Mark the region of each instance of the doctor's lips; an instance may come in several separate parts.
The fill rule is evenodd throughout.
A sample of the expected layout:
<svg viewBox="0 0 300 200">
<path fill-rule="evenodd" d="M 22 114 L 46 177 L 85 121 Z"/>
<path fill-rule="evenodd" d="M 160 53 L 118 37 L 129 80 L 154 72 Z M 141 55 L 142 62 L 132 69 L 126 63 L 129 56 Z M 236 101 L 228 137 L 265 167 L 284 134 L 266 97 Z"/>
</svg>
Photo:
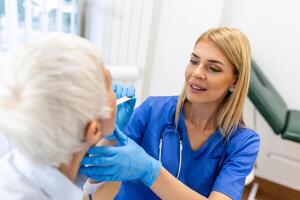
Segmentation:
<svg viewBox="0 0 300 200">
<path fill-rule="evenodd" d="M 196 92 L 201 92 L 209 90 L 205 87 L 198 84 L 197 84 L 190 82 L 188 83 L 191 89 Z"/>
<path fill-rule="evenodd" d="M 132 100 L 132 98 L 125 96 L 124 97 L 117 99 L 116 102 L 117 105 L 124 103 L 130 100 L 131 98 Z"/>
</svg>

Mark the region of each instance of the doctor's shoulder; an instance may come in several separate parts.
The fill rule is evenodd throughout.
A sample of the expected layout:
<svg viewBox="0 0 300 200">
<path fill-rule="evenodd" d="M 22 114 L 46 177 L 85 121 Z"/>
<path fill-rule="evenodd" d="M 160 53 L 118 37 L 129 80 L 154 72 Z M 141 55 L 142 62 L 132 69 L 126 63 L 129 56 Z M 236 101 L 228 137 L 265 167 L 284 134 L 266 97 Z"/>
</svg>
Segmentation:
<svg viewBox="0 0 300 200">
<path fill-rule="evenodd" d="M 238 153 L 253 154 L 257 154 L 259 150 L 260 144 L 260 138 L 259 134 L 255 131 L 249 128 L 245 127 L 239 127 L 229 136 L 228 141 L 228 147 L 232 154 L 233 152 Z"/>
<path fill-rule="evenodd" d="M 168 119 L 175 114 L 176 107 L 178 96 L 150 96 L 134 111 L 137 113 L 144 113 L 144 116 L 149 120 L 152 118 L 162 117 L 164 118 L 168 118 Z"/>
<path fill-rule="evenodd" d="M 166 108 L 170 108 L 175 106 L 176 108 L 177 100 L 178 100 L 178 96 L 150 96 L 140 105 L 142 106 L 144 105 L 149 107 L 153 109 L 165 110 Z"/>
</svg>

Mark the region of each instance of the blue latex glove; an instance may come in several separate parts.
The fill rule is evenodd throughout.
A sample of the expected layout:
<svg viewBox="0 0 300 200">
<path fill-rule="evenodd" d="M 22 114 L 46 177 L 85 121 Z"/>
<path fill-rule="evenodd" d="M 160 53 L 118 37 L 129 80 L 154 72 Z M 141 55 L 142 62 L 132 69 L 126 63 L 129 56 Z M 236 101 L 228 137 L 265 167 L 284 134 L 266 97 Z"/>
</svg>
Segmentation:
<svg viewBox="0 0 300 200">
<path fill-rule="evenodd" d="M 90 148 L 86 157 L 82 160 L 81 165 L 79 172 L 81 174 L 87 175 L 89 177 L 99 182 L 104 181 L 120 181 L 139 180 L 143 182 L 146 186 L 151 186 L 158 176 L 161 166 L 161 162 L 153 158 L 144 151 L 144 149 L 137 144 L 131 139 L 129 138 L 117 128 L 115 132 L 114 131 L 114 136 L 120 146 L 116 147 L 108 146 L 102 146 Z"/>
<path fill-rule="evenodd" d="M 121 98 L 125 96 L 132 98 L 132 99 L 117 106 L 117 110 L 116 121 L 117 126 L 123 131 L 127 124 L 130 119 L 133 112 L 136 101 L 135 95 L 135 91 L 134 87 L 125 87 L 121 85 L 115 84 L 114 85 L 113 83 L 112 88 L 115 93 L 117 99 Z"/>
</svg>

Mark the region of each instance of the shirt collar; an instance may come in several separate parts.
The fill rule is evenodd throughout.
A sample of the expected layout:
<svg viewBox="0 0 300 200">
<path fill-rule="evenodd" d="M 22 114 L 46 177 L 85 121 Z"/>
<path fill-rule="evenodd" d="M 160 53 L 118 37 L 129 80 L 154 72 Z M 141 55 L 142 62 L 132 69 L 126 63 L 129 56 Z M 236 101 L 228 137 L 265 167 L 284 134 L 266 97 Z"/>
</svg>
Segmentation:
<svg viewBox="0 0 300 200">
<path fill-rule="evenodd" d="M 83 200 L 83 192 L 63 174 L 56 168 L 48 165 L 35 163 L 27 159 L 18 151 L 14 149 L 13 155 L 14 153 L 14 158 L 13 162 L 14 162 L 17 169 L 25 176 L 33 182 L 36 186 L 38 188 L 46 194 L 50 199 L 61 200 L 69 199 L 76 200 Z"/>
</svg>

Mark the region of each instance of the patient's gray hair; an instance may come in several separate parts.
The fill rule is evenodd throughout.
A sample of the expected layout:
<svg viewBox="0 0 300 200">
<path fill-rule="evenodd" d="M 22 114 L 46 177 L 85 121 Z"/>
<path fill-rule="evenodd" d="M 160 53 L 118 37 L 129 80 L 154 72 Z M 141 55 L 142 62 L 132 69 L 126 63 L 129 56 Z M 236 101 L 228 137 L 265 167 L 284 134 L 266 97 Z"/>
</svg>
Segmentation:
<svg viewBox="0 0 300 200">
<path fill-rule="evenodd" d="M 1 66 L 0 79 L 0 131 L 4 133 L 8 139 L 22 153 L 28 158 L 37 162 L 57 166 L 62 163 L 69 163 L 73 154 L 79 150 L 85 145 L 84 134 L 87 125 L 90 120 L 108 117 L 109 109 L 107 102 L 102 63 L 97 51 L 90 42 L 80 37 L 56 33 L 50 35 L 43 39 L 34 42 L 26 46 L 15 55 L 3 66 Z"/>
</svg>

